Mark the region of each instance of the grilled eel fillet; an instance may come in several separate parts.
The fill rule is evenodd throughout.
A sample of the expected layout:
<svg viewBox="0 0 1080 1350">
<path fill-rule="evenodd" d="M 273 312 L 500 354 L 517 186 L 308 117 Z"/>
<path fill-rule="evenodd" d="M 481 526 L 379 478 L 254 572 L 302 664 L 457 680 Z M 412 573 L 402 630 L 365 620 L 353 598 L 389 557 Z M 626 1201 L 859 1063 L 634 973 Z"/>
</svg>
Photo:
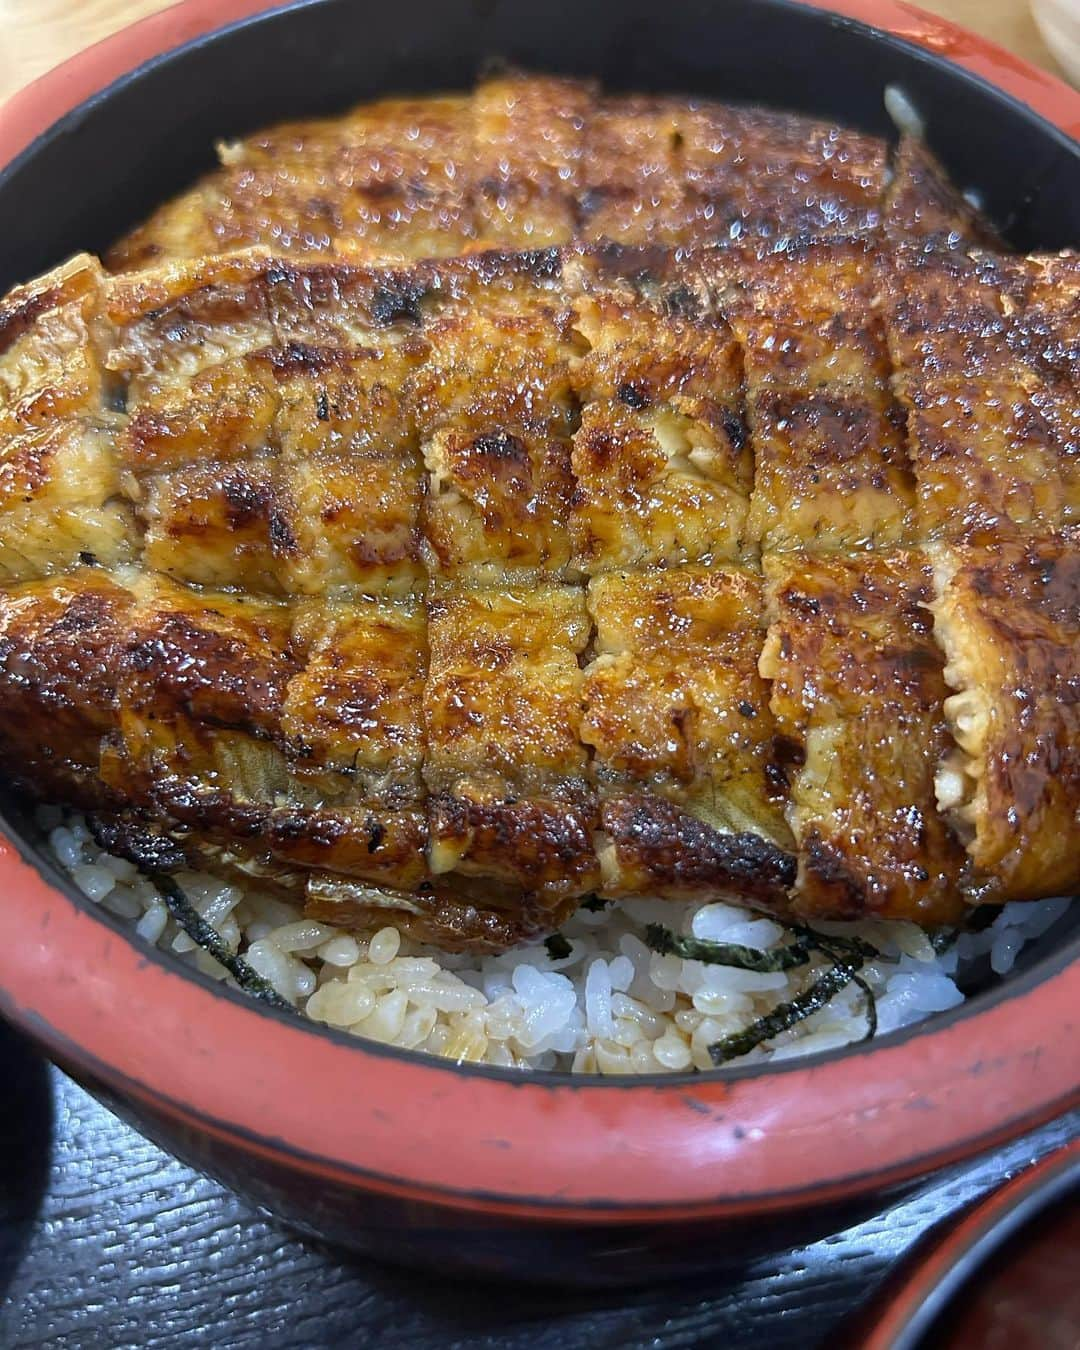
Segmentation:
<svg viewBox="0 0 1080 1350">
<path fill-rule="evenodd" d="M 743 237 L 774 238 L 884 232 L 889 238 L 934 235 L 987 243 L 989 233 L 918 140 L 904 138 L 891 166 L 884 140 L 789 113 L 669 97 L 603 96 L 593 85 L 560 79 L 513 75 L 483 82 L 471 96 L 387 100 L 362 106 L 339 118 L 286 124 L 216 148 L 222 165 L 118 242 L 106 260 L 117 271 L 264 244 L 280 254 L 362 253 L 369 258 L 451 256 L 483 248 L 530 249 L 585 239 L 680 246 Z"/>
<path fill-rule="evenodd" d="M 110 278 L 86 255 L 6 297 L 0 312 L 0 761 L 16 790 L 92 811 L 106 842 L 160 866 L 206 860 L 305 892 L 310 914 L 360 924 L 387 910 L 415 933 L 450 947 L 497 948 L 555 927 L 584 894 L 729 895 L 783 913 L 954 921 L 972 900 L 1034 897 L 1079 883 L 1080 737 L 1077 733 L 1080 467 L 1076 426 L 1077 255 L 1022 258 L 929 246 L 897 251 L 860 238 L 793 245 L 779 254 L 747 245 L 682 254 L 612 245 L 466 257 L 394 268 L 236 253 Z"/>
</svg>

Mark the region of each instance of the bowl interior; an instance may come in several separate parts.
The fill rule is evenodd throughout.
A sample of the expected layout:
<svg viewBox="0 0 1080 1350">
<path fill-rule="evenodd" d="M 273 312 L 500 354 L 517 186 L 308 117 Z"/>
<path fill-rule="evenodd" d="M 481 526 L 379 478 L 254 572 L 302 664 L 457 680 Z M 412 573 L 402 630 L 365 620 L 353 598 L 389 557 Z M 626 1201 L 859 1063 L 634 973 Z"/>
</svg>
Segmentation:
<svg viewBox="0 0 1080 1350">
<path fill-rule="evenodd" d="M 1007 976 L 995 974 L 986 955 L 970 962 L 954 977 L 966 1000 L 948 1012 L 933 1014 L 889 1034 L 887 1042 L 909 1039 L 932 1027 L 976 1014 L 981 1008 L 1053 976 L 1072 963 L 1080 961 L 1080 897 L 1048 929 L 1025 943 Z M 0 793 L 0 832 L 14 841 L 21 857 L 31 865 L 49 885 L 67 896 L 73 904 L 138 948 L 143 960 L 182 973 L 217 996 L 236 1001 L 270 1019 L 297 1026 L 295 1014 L 261 1002 L 229 984 L 223 984 L 162 948 L 146 946 L 134 933 L 133 924 L 92 903 L 57 864 L 30 810 Z M 420 1059 L 457 1072 L 521 1081 L 521 1071 L 479 1063 L 446 1061 L 390 1044 L 358 1039 L 350 1033 L 313 1020 L 298 1019 L 306 1033 L 395 1058 Z M 856 1041 L 834 1049 L 815 1052 L 774 1065 L 767 1062 L 728 1065 L 711 1072 L 707 1077 L 740 1078 L 785 1071 L 796 1064 L 870 1053 L 882 1042 L 878 1040 Z M 619 1082 L 599 1076 L 577 1076 L 562 1070 L 547 1070 L 542 1076 L 545 1082 L 568 1081 L 578 1088 L 589 1083 Z M 639 1076 L 627 1081 L 669 1083 L 700 1078 L 696 1070 Z"/>
<path fill-rule="evenodd" d="M 286 118 L 333 113 L 361 100 L 386 94 L 466 88 L 485 70 L 500 64 L 598 78 L 609 88 L 671 91 L 792 108 L 886 135 L 895 133 L 882 101 L 886 85 L 901 87 L 925 121 L 927 140 L 961 185 L 978 193 L 988 213 L 1017 248 L 1060 247 L 1080 242 L 1080 146 L 1009 96 L 923 50 L 845 19 L 784 0 L 672 0 L 660 7 L 652 0 L 551 0 L 543 6 L 520 6 L 512 0 L 401 0 L 393 6 L 358 6 L 351 0 L 306 0 L 203 38 L 139 68 L 62 119 L 0 174 L 0 217 L 4 222 L 0 292 L 82 249 L 101 250 L 161 201 L 215 163 L 213 142 Z M 1025 949 L 1015 969 L 1020 974 L 1080 952 L 1080 905 Z M 16 803 L 0 824 L 19 838 L 51 881 L 72 896 L 75 890 L 42 855 Z M 991 998 L 995 981 L 988 967 L 971 973 L 970 992 Z"/>
<path fill-rule="evenodd" d="M 928 140 L 962 187 L 977 191 L 991 217 L 1018 247 L 1062 247 L 1080 240 L 1080 147 L 1011 97 L 921 49 L 846 19 L 784 0 L 671 0 L 660 6 L 653 0 L 552 0 L 541 6 L 522 6 L 514 0 L 402 0 L 391 6 L 357 5 L 350 0 L 309 0 L 256 17 L 154 60 L 69 114 L 0 175 L 0 217 L 4 222 L 0 291 L 80 249 L 100 250 L 157 204 L 214 164 L 213 142 L 286 118 L 332 113 L 360 100 L 386 94 L 467 88 L 483 70 L 500 64 L 598 78 L 611 88 L 670 91 L 789 107 L 887 135 L 894 130 L 882 103 L 886 85 L 899 85 L 925 120 Z"/>
</svg>

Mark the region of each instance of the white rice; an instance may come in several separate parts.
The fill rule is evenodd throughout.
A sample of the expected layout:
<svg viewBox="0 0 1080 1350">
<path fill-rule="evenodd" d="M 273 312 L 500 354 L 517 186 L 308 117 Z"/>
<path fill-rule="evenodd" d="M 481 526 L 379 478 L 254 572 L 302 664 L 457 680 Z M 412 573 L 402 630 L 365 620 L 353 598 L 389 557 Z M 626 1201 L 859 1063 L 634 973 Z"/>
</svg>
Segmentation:
<svg viewBox="0 0 1080 1350">
<path fill-rule="evenodd" d="M 571 954 L 554 960 L 542 943 L 487 957 L 447 953 L 409 941 L 390 925 L 372 935 L 347 932 L 305 919 L 300 909 L 254 887 L 232 884 L 203 873 L 181 872 L 175 878 L 200 914 L 283 997 L 315 1021 L 364 1037 L 457 1060 L 532 1069 L 562 1069 L 578 1073 L 637 1074 L 714 1068 L 708 1046 L 741 1030 L 806 988 L 830 964 L 825 956 L 787 972 L 761 973 L 654 953 L 642 941 L 646 923 L 660 923 L 678 934 L 766 949 L 784 944 L 785 929 L 770 919 L 724 902 L 680 904 L 644 899 L 581 910 L 561 929 Z M 957 974 L 985 959 L 995 975 L 1007 974 L 1024 945 L 1056 922 L 1068 900 L 1006 905 L 990 927 L 962 935 L 939 956 L 924 932 L 911 923 L 870 920 L 855 924 L 819 924 L 822 933 L 860 936 L 881 951 L 859 971 L 876 996 L 879 1035 L 963 1003 Z M 138 937 L 217 979 L 232 980 L 224 968 L 180 929 L 152 884 L 129 862 L 109 855 L 95 844 L 82 817 L 44 806 L 36 814 L 53 856 L 89 899 L 131 924 Z M 866 1031 L 865 997 L 851 983 L 818 1012 L 740 1058 L 741 1063 L 802 1055 L 860 1040 Z"/>
<path fill-rule="evenodd" d="M 920 140 L 925 139 L 925 123 L 922 116 L 905 91 L 897 85 L 889 85 L 885 88 L 883 101 L 886 111 L 899 131 L 904 134 Z"/>
</svg>

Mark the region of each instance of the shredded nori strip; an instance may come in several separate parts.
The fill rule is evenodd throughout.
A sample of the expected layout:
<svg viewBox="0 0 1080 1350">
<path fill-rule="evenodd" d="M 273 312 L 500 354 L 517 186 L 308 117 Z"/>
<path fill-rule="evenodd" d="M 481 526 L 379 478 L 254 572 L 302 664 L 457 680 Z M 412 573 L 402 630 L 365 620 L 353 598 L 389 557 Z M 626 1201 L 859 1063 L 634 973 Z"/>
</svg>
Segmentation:
<svg viewBox="0 0 1080 1350">
<path fill-rule="evenodd" d="M 850 965 L 836 964 L 804 991 L 791 1000 L 777 1005 L 773 1010 L 744 1029 L 710 1045 L 708 1049 L 713 1063 L 719 1066 L 745 1054 L 763 1042 L 771 1039 L 815 1013 L 828 1004 L 832 998 L 856 977 L 856 970 Z"/>
<path fill-rule="evenodd" d="M 864 994 L 867 1024 L 866 1040 L 876 1035 L 878 1024 L 876 998 L 868 982 L 857 973 L 866 959 L 880 957 L 880 952 L 865 940 L 849 935 L 827 935 L 797 924 L 786 925 L 794 940 L 785 947 L 767 950 L 679 935 L 659 924 L 648 924 L 644 933 L 647 946 L 657 953 L 763 973 L 783 972 L 806 964 L 812 951 L 821 952 L 835 964 L 811 986 L 789 1002 L 782 1003 L 750 1026 L 708 1047 L 710 1055 L 717 1066 L 740 1056 L 823 1008 L 845 985 L 854 982 Z"/>
<path fill-rule="evenodd" d="M 852 982 L 856 984 L 864 995 L 864 1005 L 867 1024 L 867 1029 L 862 1038 L 865 1041 L 873 1039 L 877 1035 L 878 1023 L 878 1018 L 876 1002 L 876 996 L 869 984 L 863 977 L 853 973 Z"/>
<path fill-rule="evenodd" d="M 772 1039 L 826 1006 L 832 998 L 850 983 L 856 984 L 864 996 L 867 1029 L 862 1040 L 870 1040 L 877 1034 L 878 1024 L 876 997 L 868 982 L 858 973 L 865 960 L 881 957 L 880 951 L 865 940 L 854 936 L 824 934 L 801 925 L 787 924 L 795 939 L 789 947 L 778 949 L 776 955 L 801 951 L 804 963 L 810 950 L 817 950 L 835 963 L 809 987 L 790 1001 L 778 1004 L 772 1011 L 739 1032 L 724 1038 L 708 1047 L 711 1060 L 718 1066 L 747 1053 L 763 1042 Z M 790 959 L 786 965 L 771 967 L 744 966 L 748 969 L 787 969 L 802 963 Z M 761 952 L 761 956 L 771 956 L 772 952 Z M 679 939 L 680 944 L 695 940 Z M 671 954 L 687 955 L 683 950 Z"/>
<path fill-rule="evenodd" d="M 793 934 L 802 939 L 811 947 L 830 955 L 834 960 L 839 961 L 844 958 L 837 953 L 860 960 L 880 958 L 882 952 L 864 939 L 848 935 L 830 935 L 799 925 L 786 925 Z"/>
<path fill-rule="evenodd" d="M 960 929 L 942 929 L 933 933 L 929 939 L 933 950 L 936 955 L 942 955 L 958 940 Z"/>
<path fill-rule="evenodd" d="M 146 868 L 145 874 L 160 893 L 169 912 L 189 938 L 218 961 L 233 977 L 239 987 L 252 996 L 280 1009 L 292 1012 L 297 1010 L 242 958 L 232 952 L 216 929 L 202 917 L 173 877 L 166 873 Z"/>
<path fill-rule="evenodd" d="M 808 944 L 831 958 L 837 966 L 849 966 L 856 972 L 860 969 L 865 959 L 875 959 L 881 957 L 881 952 L 865 940 L 854 936 L 844 935 L 827 935 L 811 929 L 800 927 L 796 930 L 801 933 Z M 852 973 L 852 981 L 863 991 L 867 1029 L 862 1039 L 869 1040 L 876 1036 L 878 1025 L 876 996 L 869 984 L 860 974 Z"/>
<path fill-rule="evenodd" d="M 789 946 L 768 950 L 678 935 L 660 924 L 648 924 L 645 931 L 645 944 L 658 954 L 675 956 L 685 959 L 729 966 L 760 973 L 781 972 L 805 964 L 809 960 L 810 944 L 800 937 Z"/>
<path fill-rule="evenodd" d="M 590 894 L 583 899 L 580 903 L 579 908 L 587 910 L 591 912 L 601 912 L 606 909 L 609 902 L 601 898 L 595 894 Z"/>
<path fill-rule="evenodd" d="M 560 933 L 555 933 L 545 939 L 544 945 L 551 960 L 559 960 L 570 956 L 572 952 L 571 943 Z"/>
</svg>

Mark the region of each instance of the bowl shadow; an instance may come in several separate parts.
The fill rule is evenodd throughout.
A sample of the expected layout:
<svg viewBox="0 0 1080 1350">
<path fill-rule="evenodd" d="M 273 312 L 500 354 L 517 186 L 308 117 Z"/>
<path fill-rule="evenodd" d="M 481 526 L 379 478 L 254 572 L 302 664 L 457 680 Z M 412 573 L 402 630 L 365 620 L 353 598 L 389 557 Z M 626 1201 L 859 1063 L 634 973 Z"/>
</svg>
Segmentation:
<svg viewBox="0 0 1080 1350">
<path fill-rule="evenodd" d="M 4 1104 L 0 1111 L 0 1302 L 7 1294 L 32 1237 L 46 1192 L 52 1163 L 55 1116 L 49 1066 L 28 1041 L 7 1024 L 0 1021 L 0 1078 L 4 1086 Z"/>
</svg>

